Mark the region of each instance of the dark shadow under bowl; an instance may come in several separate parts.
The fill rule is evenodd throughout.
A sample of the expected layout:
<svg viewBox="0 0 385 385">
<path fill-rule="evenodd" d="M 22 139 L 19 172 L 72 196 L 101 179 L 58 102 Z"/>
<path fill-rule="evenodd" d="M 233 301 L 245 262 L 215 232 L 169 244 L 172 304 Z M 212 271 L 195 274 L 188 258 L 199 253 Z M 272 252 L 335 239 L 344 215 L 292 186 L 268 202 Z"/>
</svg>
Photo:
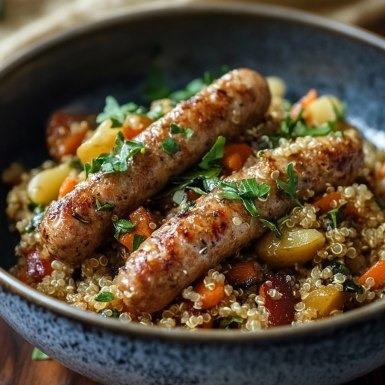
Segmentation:
<svg viewBox="0 0 385 385">
<path fill-rule="evenodd" d="M 349 119 L 380 143 L 384 135 L 375 131 L 382 129 L 385 121 L 385 45 L 383 40 L 362 31 L 300 13 L 270 7 L 226 3 L 220 5 L 178 6 L 135 11 L 65 34 L 29 50 L 0 68 L 0 118 L 2 139 L 0 143 L 0 169 L 12 161 L 20 161 L 28 166 L 36 166 L 47 157 L 43 130 L 48 116 L 56 108 L 70 105 L 80 109 L 100 110 L 107 94 L 115 95 L 122 101 L 130 100 L 139 101 L 145 77 L 153 63 L 164 69 L 170 84 L 177 87 L 208 70 L 215 70 L 225 63 L 231 67 L 248 66 L 267 74 L 279 75 L 288 83 L 291 97 L 295 98 L 310 88 L 316 88 L 322 93 L 333 93 L 346 101 L 349 107 Z M 347 380 L 369 371 L 385 362 L 385 302 L 379 302 L 336 318 L 296 328 L 285 327 L 254 334 L 228 331 L 187 332 L 124 324 L 79 311 L 28 288 L 0 269 L 0 315 L 24 337 L 70 368 L 99 381 L 112 384 L 211 384 L 332 384 Z M 5 215 L 0 215 L 0 243 L 1 265 L 5 270 L 15 262 L 13 250 L 16 240 L 9 234 Z M 4 213 L 6 190 L 0 187 L 0 210 Z"/>
</svg>

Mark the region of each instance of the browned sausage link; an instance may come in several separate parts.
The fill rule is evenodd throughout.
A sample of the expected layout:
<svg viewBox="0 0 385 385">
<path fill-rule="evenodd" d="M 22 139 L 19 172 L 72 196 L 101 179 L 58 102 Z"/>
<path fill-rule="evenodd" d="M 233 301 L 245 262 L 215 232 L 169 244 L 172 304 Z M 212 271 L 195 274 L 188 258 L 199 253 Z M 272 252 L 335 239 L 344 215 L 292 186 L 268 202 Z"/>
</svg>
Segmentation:
<svg viewBox="0 0 385 385">
<path fill-rule="evenodd" d="M 146 152 L 135 156 L 127 172 L 108 174 L 97 174 L 80 184 L 70 193 L 60 200 L 53 202 L 48 209 L 40 227 L 41 235 L 49 253 L 56 258 L 71 262 L 79 262 L 88 256 L 101 244 L 111 228 L 111 218 L 113 214 L 121 216 L 134 209 L 164 187 L 171 177 L 182 172 L 196 163 L 211 146 L 220 134 L 228 138 L 237 136 L 244 130 L 262 119 L 270 103 L 270 95 L 265 79 L 257 73 L 248 69 L 238 69 L 230 72 L 189 100 L 181 103 L 169 113 L 142 132 L 136 139 L 145 144 Z M 181 135 L 174 135 L 174 139 L 179 143 L 180 149 L 175 155 L 166 154 L 162 148 L 162 143 L 170 134 L 170 127 L 172 123 L 193 129 L 194 135 L 190 138 L 185 138 Z M 95 200 L 112 203 L 115 207 L 113 212 L 95 211 Z"/>
<path fill-rule="evenodd" d="M 133 253 L 119 273 L 118 284 L 124 295 L 124 302 L 131 313 L 158 311 L 168 304 L 186 287 L 203 274 L 252 240 L 262 235 L 265 230 L 259 221 L 251 216 L 238 201 L 222 200 L 219 195 L 220 191 L 215 191 L 198 199 L 195 208 L 188 212 L 175 217 L 164 224 L 147 239 L 137 251 Z M 269 183 L 271 190 L 267 201 L 256 201 L 256 205 L 262 217 L 272 219 L 281 218 L 294 204 L 283 191 L 277 189 L 273 178 L 277 172 L 284 178 L 288 163 L 293 162 L 298 175 L 298 195 L 303 198 L 309 188 L 318 194 L 325 189 L 328 183 L 335 185 L 347 185 L 353 182 L 362 164 L 363 158 L 361 141 L 355 134 L 341 138 L 334 136 L 319 138 L 301 138 L 287 147 L 264 152 L 264 156 L 257 161 L 254 166 L 245 169 L 231 176 L 228 180 L 240 180 L 253 177 L 259 182 Z"/>
</svg>

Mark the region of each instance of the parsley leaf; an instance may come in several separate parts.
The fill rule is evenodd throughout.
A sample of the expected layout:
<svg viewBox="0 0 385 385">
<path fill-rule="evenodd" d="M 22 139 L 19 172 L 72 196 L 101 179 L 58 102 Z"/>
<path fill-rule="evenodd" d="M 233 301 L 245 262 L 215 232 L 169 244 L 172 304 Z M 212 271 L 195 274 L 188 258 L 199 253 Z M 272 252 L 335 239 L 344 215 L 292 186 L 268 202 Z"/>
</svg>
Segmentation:
<svg viewBox="0 0 385 385">
<path fill-rule="evenodd" d="M 114 297 L 113 293 L 109 292 L 101 292 L 96 296 L 94 297 L 95 301 L 100 302 L 109 302 L 113 300 L 114 298 Z"/>
<path fill-rule="evenodd" d="M 39 349 L 35 347 L 32 352 L 31 357 L 32 360 L 37 361 L 49 360 L 51 359 L 47 354 L 43 352 Z"/>
<path fill-rule="evenodd" d="M 329 215 L 332 221 L 333 228 L 336 229 L 338 224 L 338 218 L 339 208 L 337 208 L 330 210 L 327 214 Z"/>
<path fill-rule="evenodd" d="M 140 142 L 134 141 L 125 140 L 123 135 L 120 131 L 117 135 L 116 141 L 113 149 L 110 154 L 101 154 L 96 158 L 92 160 L 90 164 L 85 164 L 84 168 L 87 178 L 90 173 L 95 173 L 100 171 L 104 173 L 122 172 L 127 171 L 128 167 L 128 161 L 141 151 L 142 154 L 145 150 L 144 144 Z"/>
<path fill-rule="evenodd" d="M 269 194 L 270 190 L 270 186 L 265 183 L 259 183 L 254 179 L 244 179 L 239 181 L 233 182 L 223 181 L 218 184 L 221 189 L 220 196 L 223 198 L 230 200 L 240 200 L 243 204 L 246 209 L 252 216 L 257 217 L 258 213 L 257 209 L 255 205 L 255 199 L 259 198 L 260 199 L 265 198 Z"/>
<path fill-rule="evenodd" d="M 202 169 L 205 170 L 211 169 L 211 168 L 220 166 L 220 162 L 223 157 L 224 152 L 224 148 L 226 140 L 223 136 L 219 136 L 216 141 L 212 147 L 203 157 L 201 161 L 198 166 Z"/>
<path fill-rule="evenodd" d="M 146 238 L 145 236 L 139 234 L 135 234 L 133 240 L 133 251 L 136 251 Z"/>
<path fill-rule="evenodd" d="M 278 225 L 273 222 L 263 218 L 259 218 L 259 220 L 263 225 L 263 226 L 267 228 L 273 232 L 276 238 L 280 238 L 282 235 L 281 231 Z"/>
<path fill-rule="evenodd" d="M 45 207 L 41 205 L 35 205 L 35 207 L 34 208 L 32 204 L 28 207 L 33 210 L 32 212 L 32 216 L 29 223 L 27 225 L 24 230 L 27 233 L 33 232 L 38 227 L 42 220 L 44 216 L 45 212 Z"/>
<path fill-rule="evenodd" d="M 112 211 L 114 209 L 115 205 L 113 203 L 105 202 L 103 203 L 97 199 L 96 199 L 95 203 L 96 211 Z"/>
<path fill-rule="evenodd" d="M 145 114 L 146 112 L 145 108 L 137 105 L 134 103 L 128 103 L 123 105 L 119 105 L 119 104 L 115 98 L 109 95 L 106 99 L 106 104 L 102 113 L 97 116 L 96 121 L 97 123 L 101 123 L 106 120 L 110 119 L 112 123 L 112 127 L 121 127 L 123 124 L 128 114 Z"/>
<path fill-rule="evenodd" d="M 297 205 L 302 206 L 302 205 L 299 200 L 297 195 L 298 177 L 297 173 L 295 172 L 293 163 L 289 163 L 287 167 L 287 175 L 288 179 L 286 183 L 285 181 L 278 179 L 276 181 L 277 187 L 287 193 L 290 197 Z"/>
<path fill-rule="evenodd" d="M 362 286 L 355 283 L 353 279 L 347 279 L 344 283 L 343 285 L 345 293 L 346 292 L 351 293 L 356 293 L 361 294 L 365 291 L 364 290 Z"/>
<path fill-rule="evenodd" d="M 132 231 L 136 226 L 136 225 L 129 220 L 125 219 L 118 219 L 113 221 L 113 225 L 115 230 L 115 238 L 118 239 L 123 235 Z"/>
<path fill-rule="evenodd" d="M 219 326 L 220 328 L 224 328 L 227 329 L 232 328 L 243 323 L 243 318 L 242 318 L 238 316 L 230 316 L 232 317 L 222 318 L 220 319 Z"/>
<path fill-rule="evenodd" d="M 170 126 L 170 133 L 173 134 L 180 134 L 187 139 L 191 138 L 193 136 L 194 132 L 191 128 L 186 128 L 182 126 L 172 123 Z"/>
<path fill-rule="evenodd" d="M 172 155 L 176 153 L 180 150 L 180 147 L 178 143 L 175 139 L 168 137 L 162 142 L 162 147 L 163 149 L 167 154 Z"/>
</svg>

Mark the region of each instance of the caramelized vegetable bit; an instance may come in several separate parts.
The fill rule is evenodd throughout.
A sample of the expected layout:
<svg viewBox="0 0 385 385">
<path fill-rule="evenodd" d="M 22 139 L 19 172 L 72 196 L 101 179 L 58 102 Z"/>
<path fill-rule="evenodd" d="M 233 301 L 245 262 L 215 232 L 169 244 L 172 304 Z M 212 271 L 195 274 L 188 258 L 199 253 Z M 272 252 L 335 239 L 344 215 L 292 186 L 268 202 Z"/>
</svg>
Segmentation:
<svg viewBox="0 0 385 385">
<path fill-rule="evenodd" d="M 358 283 L 361 285 L 369 286 L 374 289 L 378 289 L 384 286 L 385 286 L 385 260 L 380 260 L 377 262 L 366 271 L 362 276 L 358 278 Z"/>
<path fill-rule="evenodd" d="M 337 207 L 339 202 L 340 201 L 342 197 L 340 192 L 336 191 L 327 194 L 315 200 L 316 201 L 312 204 L 316 207 L 322 212 L 320 213 L 325 213 Z"/>
<path fill-rule="evenodd" d="M 68 176 L 63 182 L 60 187 L 59 191 L 58 198 L 62 198 L 63 197 L 74 189 L 78 182 L 77 178 L 72 177 Z"/>
<path fill-rule="evenodd" d="M 94 122 L 94 117 L 83 114 L 72 114 L 61 111 L 58 111 L 52 115 L 47 128 L 47 143 L 50 154 L 53 158 L 59 160 L 66 155 L 74 155 L 82 142 L 88 130 L 92 129 Z"/>
<path fill-rule="evenodd" d="M 310 292 L 306 298 L 303 301 L 307 309 L 312 309 L 317 313 L 316 318 L 320 318 L 328 316 L 332 311 L 339 310 L 343 308 L 344 302 L 344 294 L 335 287 L 331 286 L 323 286 Z"/>
<path fill-rule="evenodd" d="M 260 266 L 256 262 L 252 261 L 242 261 L 233 265 L 226 275 L 226 277 L 229 283 L 234 286 L 242 286 L 247 287 L 255 284 L 261 279 L 262 273 Z"/>
<path fill-rule="evenodd" d="M 31 281 L 35 283 L 41 282 L 44 277 L 52 272 L 51 261 L 47 259 L 42 258 L 37 250 L 34 250 L 26 255 L 26 273 L 27 279 L 30 283 Z"/>
<path fill-rule="evenodd" d="M 214 307 L 220 303 L 224 299 L 226 295 L 224 289 L 224 283 L 217 282 L 213 290 L 211 290 L 205 286 L 204 281 L 198 283 L 194 290 L 201 295 L 202 309 L 209 309 Z"/>
<path fill-rule="evenodd" d="M 131 222 L 135 225 L 135 227 L 132 232 L 129 232 L 123 235 L 119 238 L 119 242 L 125 246 L 129 251 L 135 251 L 144 240 L 149 237 L 154 230 L 156 226 L 153 218 L 150 212 L 141 206 L 138 209 L 131 213 L 129 217 Z"/>
<path fill-rule="evenodd" d="M 225 146 L 224 150 L 224 154 L 222 159 L 222 163 L 227 173 L 232 173 L 232 172 L 240 170 L 243 166 L 248 158 L 252 153 L 252 149 L 249 145 L 242 143 L 237 144 L 232 144 Z"/>
<path fill-rule="evenodd" d="M 270 277 L 266 282 L 262 284 L 259 290 L 259 295 L 264 298 L 265 307 L 268 312 L 268 326 L 276 326 L 290 324 L 294 319 L 295 310 L 294 307 L 297 301 L 294 296 L 291 281 L 285 276 L 281 274 L 278 274 Z"/>
<path fill-rule="evenodd" d="M 264 237 L 260 239 L 256 246 L 256 250 L 259 256 L 269 265 L 277 267 L 283 267 L 292 266 L 297 263 L 301 263 L 302 264 L 314 258 L 318 250 L 322 248 L 325 242 L 325 237 L 321 232 L 315 229 L 293 229 L 282 234 L 281 238 L 277 238 L 272 232 L 267 233 Z"/>
<path fill-rule="evenodd" d="M 307 94 L 302 97 L 298 102 L 294 104 L 291 110 L 290 114 L 293 119 L 297 117 L 298 117 L 302 110 L 304 110 L 309 104 L 317 99 L 317 91 L 314 89 L 310 89 Z"/>
<path fill-rule="evenodd" d="M 146 128 L 153 122 L 149 117 L 145 115 L 131 114 L 129 115 L 128 115 L 124 123 L 123 128 L 123 134 L 125 138 L 125 139 L 130 140 L 136 136 Z"/>
</svg>

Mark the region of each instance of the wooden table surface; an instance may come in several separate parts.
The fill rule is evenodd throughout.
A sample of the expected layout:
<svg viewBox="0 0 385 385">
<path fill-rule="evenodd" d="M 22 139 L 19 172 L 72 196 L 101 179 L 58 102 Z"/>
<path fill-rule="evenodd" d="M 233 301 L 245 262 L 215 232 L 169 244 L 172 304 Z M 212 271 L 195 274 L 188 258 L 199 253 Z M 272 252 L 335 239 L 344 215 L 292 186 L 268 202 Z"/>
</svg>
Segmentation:
<svg viewBox="0 0 385 385">
<path fill-rule="evenodd" d="M 79 375 L 71 371 L 60 364 L 52 360 L 48 361 L 32 361 L 31 358 L 33 347 L 19 336 L 0 319 L 0 385 L 98 385 L 98 384 Z M 370 373 L 345 385 L 385 385 L 385 366 Z M 379 34 L 385 35 L 385 19 L 377 22 L 375 25 L 365 26 L 369 29 Z"/>
</svg>

